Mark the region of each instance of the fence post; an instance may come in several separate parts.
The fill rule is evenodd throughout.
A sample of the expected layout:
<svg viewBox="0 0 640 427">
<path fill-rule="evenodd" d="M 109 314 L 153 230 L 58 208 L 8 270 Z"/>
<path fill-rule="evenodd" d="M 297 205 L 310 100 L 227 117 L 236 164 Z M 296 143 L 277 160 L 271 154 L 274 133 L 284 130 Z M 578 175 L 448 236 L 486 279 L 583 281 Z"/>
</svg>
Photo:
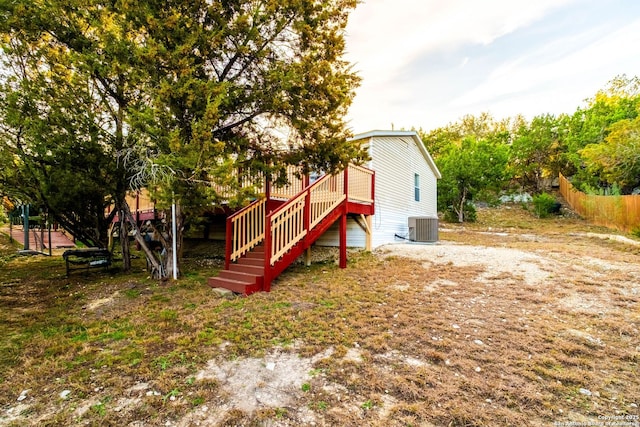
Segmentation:
<svg viewBox="0 0 640 427">
<path fill-rule="evenodd" d="M 48 237 L 48 248 L 49 256 L 52 256 L 52 248 L 51 237 L 52 239 L 51 232 L 51 224 L 49 221 L 48 215 L 47 214 L 47 219 Z"/>
</svg>

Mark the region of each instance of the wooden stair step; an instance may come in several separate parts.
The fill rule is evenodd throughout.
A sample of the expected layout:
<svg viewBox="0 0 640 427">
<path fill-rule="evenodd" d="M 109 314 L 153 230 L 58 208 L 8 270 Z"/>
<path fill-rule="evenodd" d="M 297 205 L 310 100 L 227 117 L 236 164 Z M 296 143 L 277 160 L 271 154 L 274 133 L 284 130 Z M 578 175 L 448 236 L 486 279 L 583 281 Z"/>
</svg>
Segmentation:
<svg viewBox="0 0 640 427">
<path fill-rule="evenodd" d="M 209 277 L 208 282 L 209 286 L 213 288 L 222 288 L 230 290 L 236 293 L 240 293 L 246 295 L 256 292 L 260 291 L 260 287 L 255 283 L 248 283 L 244 281 L 240 281 L 226 278 L 216 277 Z"/>
<path fill-rule="evenodd" d="M 242 265 L 252 266 L 263 267 L 264 265 L 264 259 L 256 258 L 250 258 L 245 257 L 238 259 L 237 264 Z"/>
<path fill-rule="evenodd" d="M 263 280 L 263 276 L 244 272 L 238 271 L 227 270 L 223 270 L 219 272 L 217 277 L 234 280 L 261 285 Z"/>
<path fill-rule="evenodd" d="M 232 264 L 229 266 L 229 270 L 232 271 L 242 272 L 255 275 L 258 276 L 263 276 L 264 274 L 264 270 L 263 266 L 244 265 L 240 264 Z"/>
<path fill-rule="evenodd" d="M 260 252 L 252 251 L 245 254 L 244 258 L 265 260 L 263 259 L 265 258 L 265 254 L 264 251 L 258 251 Z"/>
</svg>

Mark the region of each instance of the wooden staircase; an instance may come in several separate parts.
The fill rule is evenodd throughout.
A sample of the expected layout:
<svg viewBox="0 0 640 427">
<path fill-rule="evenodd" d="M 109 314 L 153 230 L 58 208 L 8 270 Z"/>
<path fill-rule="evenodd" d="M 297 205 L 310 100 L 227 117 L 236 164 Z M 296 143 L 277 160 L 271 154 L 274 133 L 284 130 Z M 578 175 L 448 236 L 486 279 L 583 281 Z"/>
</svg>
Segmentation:
<svg viewBox="0 0 640 427">
<path fill-rule="evenodd" d="M 305 187 L 296 195 L 288 196 L 286 191 L 273 192 L 267 191 L 266 197 L 256 201 L 227 218 L 225 267 L 218 276 L 209 278 L 208 283 L 211 287 L 224 288 L 246 296 L 259 291 L 270 291 L 271 282 L 320 237 L 335 221 L 340 220 L 340 268 L 346 268 L 346 219 L 348 214 L 372 215 L 374 211 L 374 172 L 366 168 L 352 165 L 337 175 L 325 175 L 314 183 Z M 298 183 L 292 188 L 302 188 Z"/>
<path fill-rule="evenodd" d="M 256 246 L 240 258 L 236 262 L 229 265 L 228 269 L 221 270 L 218 276 L 209 278 L 208 282 L 211 287 L 225 288 L 234 292 L 248 295 L 262 290 L 264 281 L 264 246 Z"/>
</svg>

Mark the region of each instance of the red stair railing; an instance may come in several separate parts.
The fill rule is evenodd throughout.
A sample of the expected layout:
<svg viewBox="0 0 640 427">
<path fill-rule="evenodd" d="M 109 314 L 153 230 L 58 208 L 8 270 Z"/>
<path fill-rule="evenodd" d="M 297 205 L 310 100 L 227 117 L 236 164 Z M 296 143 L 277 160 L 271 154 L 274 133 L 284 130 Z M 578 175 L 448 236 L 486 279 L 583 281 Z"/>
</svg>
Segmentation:
<svg viewBox="0 0 640 427">
<path fill-rule="evenodd" d="M 374 197 L 374 171 L 363 167 L 351 165 L 341 173 L 334 175 L 324 175 L 311 185 L 304 186 L 308 179 L 299 177 L 292 168 L 289 175 L 292 185 L 274 189 L 266 188 L 266 197 L 258 200 L 227 218 L 225 269 L 229 269 L 230 263 L 237 260 L 256 246 L 263 242 L 265 249 L 263 291 L 269 291 L 271 281 L 313 242 L 303 240 L 315 240 L 334 220 L 347 214 L 347 202 L 372 206 Z M 274 205 L 270 202 L 275 198 L 288 200 L 270 212 Z M 292 197 L 292 192 L 300 188 L 304 188 Z M 322 228 L 315 229 L 330 216 Z"/>
<path fill-rule="evenodd" d="M 340 175 L 325 175 L 294 198 L 267 215 L 265 234 L 264 291 L 269 291 L 271 280 L 275 273 L 274 266 L 290 251 L 316 226 L 341 204 L 346 200 L 346 193 L 348 172 L 346 170 Z M 302 251 L 297 251 L 291 258 L 295 257 Z"/>
<path fill-rule="evenodd" d="M 227 218 L 225 238 L 226 242 L 225 255 L 225 269 L 228 269 L 231 262 L 235 261 L 264 240 L 264 228 L 267 212 L 270 208 L 269 202 L 273 199 L 286 200 L 299 194 L 304 188 L 307 179 L 300 177 L 299 168 L 290 165 L 287 169 L 287 176 L 288 184 L 283 186 L 272 186 L 265 181 L 263 190 L 266 196 L 259 199 Z M 262 180 L 262 175 L 257 178 Z M 244 186 L 250 186 L 246 182 Z"/>
</svg>

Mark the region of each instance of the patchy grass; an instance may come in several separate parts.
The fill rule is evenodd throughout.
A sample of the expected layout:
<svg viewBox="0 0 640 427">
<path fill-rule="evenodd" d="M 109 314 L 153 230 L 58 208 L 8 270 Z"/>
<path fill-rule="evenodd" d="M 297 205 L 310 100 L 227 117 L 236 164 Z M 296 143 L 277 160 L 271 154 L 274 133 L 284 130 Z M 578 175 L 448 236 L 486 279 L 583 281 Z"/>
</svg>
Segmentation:
<svg viewBox="0 0 640 427">
<path fill-rule="evenodd" d="M 141 259 L 136 260 L 133 273 L 125 275 L 115 270 L 75 273 L 66 279 L 62 257 L 15 257 L 4 236 L 0 236 L 0 305 L 0 425 L 196 425 L 319 425 L 426 426 L 551 425 L 555 422 L 596 422 L 600 416 L 638 416 L 640 337 L 640 253 L 637 246 L 587 235 L 612 231 L 587 226 L 582 220 L 561 217 L 538 220 L 529 212 L 518 207 L 479 210 L 479 222 L 464 226 L 446 225 L 440 236 L 443 242 L 520 250 L 544 256 L 547 279 L 531 286 L 518 273 L 492 272 L 486 263 L 464 265 L 406 258 L 389 253 L 351 253 L 348 269 L 341 270 L 332 262 L 293 266 L 275 282 L 271 293 L 254 294 L 249 298 L 216 296 L 204 282 L 223 265 L 219 258 L 192 257 L 185 260 L 185 275 L 180 281 L 161 284 L 148 279 Z M 290 368 L 295 386 L 270 385 L 283 361 L 309 363 L 301 372 Z M 251 409 L 238 402 L 230 385 L 255 390 Z M 231 384 L 230 364 L 237 364 L 239 373 L 240 383 Z M 286 391 L 288 402 L 274 402 L 273 395 Z"/>
</svg>

